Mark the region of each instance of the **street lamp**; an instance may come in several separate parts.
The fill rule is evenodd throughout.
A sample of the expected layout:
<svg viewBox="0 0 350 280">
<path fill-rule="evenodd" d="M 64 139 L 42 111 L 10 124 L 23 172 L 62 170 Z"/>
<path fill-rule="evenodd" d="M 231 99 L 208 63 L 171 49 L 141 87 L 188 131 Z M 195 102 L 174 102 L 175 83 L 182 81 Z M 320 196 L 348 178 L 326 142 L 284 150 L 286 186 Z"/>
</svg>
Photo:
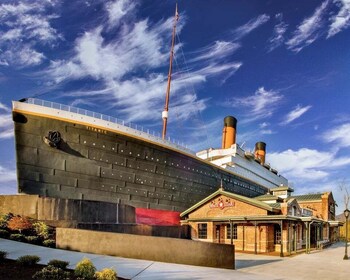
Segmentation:
<svg viewBox="0 0 350 280">
<path fill-rule="evenodd" d="M 346 226 L 345 228 L 346 232 L 345 236 L 346 234 L 345 240 L 346 238 L 345 243 L 345 254 L 343 259 L 346 260 L 348 260 L 347 248 L 348 246 L 348 220 L 350 212 L 350 210 L 349 209 L 345 209 L 344 212 L 344 214 L 346 222 Z"/>
</svg>

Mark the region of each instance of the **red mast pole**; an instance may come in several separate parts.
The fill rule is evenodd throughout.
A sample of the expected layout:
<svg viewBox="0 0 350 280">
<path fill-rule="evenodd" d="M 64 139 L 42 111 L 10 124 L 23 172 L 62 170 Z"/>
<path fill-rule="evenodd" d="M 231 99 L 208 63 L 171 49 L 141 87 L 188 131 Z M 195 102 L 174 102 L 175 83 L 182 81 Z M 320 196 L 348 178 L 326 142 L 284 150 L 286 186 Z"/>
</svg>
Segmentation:
<svg viewBox="0 0 350 280">
<path fill-rule="evenodd" d="M 172 36 L 172 41 L 171 45 L 170 58 L 169 69 L 167 85 L 166 96 L 164 111 L 162 112 L 163 126 L 162 135 L 162 139 L 165 139 L 167 127 L 168 111 L 169 103 L 170 91 L 171 81 L 172 71 L 172 67 L 174 52 L 175 37 L 176 29 L 176 24 L 178 20 L 179 15 L 178 17 L 177 3 L 176 5 L 176 9 L 175 13 L 173 29 Z"/>
</svg>

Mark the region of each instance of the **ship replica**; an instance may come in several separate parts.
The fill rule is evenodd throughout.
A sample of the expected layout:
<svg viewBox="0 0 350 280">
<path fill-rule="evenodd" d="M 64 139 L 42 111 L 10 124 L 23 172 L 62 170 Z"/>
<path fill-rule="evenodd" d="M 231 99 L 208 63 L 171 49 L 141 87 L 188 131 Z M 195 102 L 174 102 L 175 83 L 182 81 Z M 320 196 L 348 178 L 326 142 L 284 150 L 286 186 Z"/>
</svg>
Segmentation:
<svg viewBox="0 0 350 280">
<path fill-rule="evenodd" d="M 183 146 L 166 139 L 166 132 L 176 24 L 178 16 L 176 11 L 174 22 L 165 109 L 162 114 L 163 122 L 162 138 L 127 124 L 120 120 L 109 116 L 52 102 L 30 98 L 13 102 L 13 118 L 15 126 L 15 133 L 18 185 L 18 192 L 25 194 L 37 194 L 44 197 L 107 202 L 129 205 L 144 213 L 154 210 L 161 210 L 176 214 L 185 210 L 215 191 L 220 186 L 224 186 L 225 190 L 249 197 L 256 197 L 267 193 L 269 189 L 288 184 L 287 180 L 265 163 L 266 143 L 258 142 L 253 152 L 246 152 L 236 142 L 236 132 L 237 120 L 231 116 L 224 118 L 222 145 L 221 149 L 209 149 L 195 153 Z"/>
</svg>

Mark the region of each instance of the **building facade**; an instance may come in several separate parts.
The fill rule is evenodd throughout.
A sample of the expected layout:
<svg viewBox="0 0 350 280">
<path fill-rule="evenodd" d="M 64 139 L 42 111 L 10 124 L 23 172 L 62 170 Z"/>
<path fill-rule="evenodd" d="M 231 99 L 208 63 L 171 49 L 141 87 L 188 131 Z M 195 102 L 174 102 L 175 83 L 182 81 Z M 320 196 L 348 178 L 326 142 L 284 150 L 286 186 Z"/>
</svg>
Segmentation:
<svg viewBox="0 0 350 280">
<path fill-rule="evenodd" d="M 249 198 L 228 192 L 221 188 L 182 213 L 181 212 L 182 224 L 191 226 L 191 239 L 209 242 L 234 244 L 237 251 L 260 253 L 278 252 L 282 256 L 291 254 L 299 250 L 309 252 L 311 248 L 321 248 L 325 245 L 337 240 L 339 223 L 335 219 L 335 202 L 331 193 L 327 193 L 302 196 L 291 196 L 293 189 L 284 186 L 272 189 L 268 194 L 254 198 Z"/>
</svg>

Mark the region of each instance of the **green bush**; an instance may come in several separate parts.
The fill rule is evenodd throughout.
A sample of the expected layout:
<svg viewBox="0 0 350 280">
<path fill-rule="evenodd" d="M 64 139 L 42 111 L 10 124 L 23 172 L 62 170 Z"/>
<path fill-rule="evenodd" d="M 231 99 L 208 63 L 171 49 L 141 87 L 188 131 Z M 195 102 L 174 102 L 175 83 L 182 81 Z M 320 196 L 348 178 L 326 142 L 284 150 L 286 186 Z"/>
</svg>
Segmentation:
<svg viewBox="0 0 350 280">
<path fill-rule="evenodd" d="M 10 234 L 9 233 L 6 229 L 0 229 L 0 238 L 8 238 Z"/>
<path fill-rule="evenodd" d="M 10 237 L 11 240 L 19 241 L 21 242 L 25 240 L 25 236 L 22 234 L 11 234 Z"/>
<path fill-rule="evenodd" d="M 95 278 L 98 280 L 117 280 L 117 274 L 115 270 L 111 268 L 105 268 L 101 271 L 99 271 L 95 273 Z"/>
<path fill-rule="evenodd" d="M 35 273 L 32 278 L 35 279 L 42 280 L 51 279 L 55 279 L 59 280 L 64 279 L 70 279 L 70 273 L 60 268 L 55 267 L 51 265 L 48 266 L 43 268 L 42 270 Z"/>
<path fill-rule="evenodd" d="M 40 238 L 37 236 L 25 236 L 25 240 L 29 243 L 34 244 L 40 244 L 41 242 Z"/>
<path fill-rule="evenodd" d="M 74 273 L 77 277 L 85 279 L 94 279 L 94 275 L 96 271 L 96 269 L 91 260 L 87 259 L 88 258 L 84 258 L 79 262 L 77 264 Z"/>
<path fill-rule="evenodd" d="M 8 253 L 5 251 L 0 251 L 0 263 L 2 263 L 6 258 Z"/>
<path fill-rule="evenodd" d="M 48 239 L 49 237 L 49 230 L 50 230 L 49 226 L 44 223 L 44 222 L 39 221 L 34 223 L 33 224 L 33 228 L 37 235 L 44 239 Z"/>
<path fill-rule="evenodd" d="M 22 265 L 27 266 L 31 265 L 36 264 L 40 261 L 40 257 L 35 255 L 26 255 L 19 257 L 17 260 L 18 263 Z"/>
<path fill-rule="evenodd" d="M 14 216 L 12 213 L 7 213 L 9 214 L 0 215 L 0 228 L 5 229 L 6 229 L 8 225 L 8 221 Z"/>
<path fill-rule="evenodd" d="M 43 245 L 47 247 L 54 248 L 56 247 L 56 243 L 55 240 L 51 239 L 48 239 L 43 241 Z"/>
<path fill-rule="evenodd" d="M 48 265 L 58 268 L 65 270 L 69 264 L 69 262 L 55 259 L 48 261 Z"/>
</svg>

